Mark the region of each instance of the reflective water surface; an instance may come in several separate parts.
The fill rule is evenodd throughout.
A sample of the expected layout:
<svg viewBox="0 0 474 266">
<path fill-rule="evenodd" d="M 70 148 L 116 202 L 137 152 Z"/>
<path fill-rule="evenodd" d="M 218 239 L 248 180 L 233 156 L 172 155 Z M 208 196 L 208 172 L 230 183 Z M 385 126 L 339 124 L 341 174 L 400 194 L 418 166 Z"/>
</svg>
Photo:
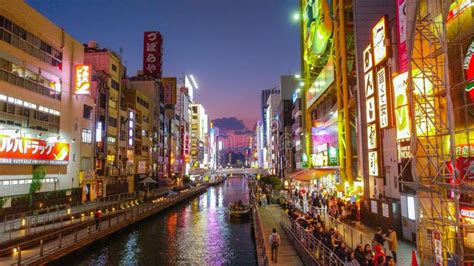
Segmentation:
<svg viewBox="0 0 474 266">
<path fill-rule="evenodd" d="M 207 192 L 197 197 L 141 222 L 117 235 L 109 238 L 54 263 L 58 265 L 196 265 L 256 265 L 256 259 L 255 248 L 251 233 L 251 227 L 249 221 L 238 221 L 230 220 L 227 211 L 227 207 L 230 202 L 241 199 L 244 203 L 248 203 L 248 189 L 246 179 L 238 177 L 232 177 L 227 179 L 225 183 L 218 186 L 209 188 Z"/>
</svg>

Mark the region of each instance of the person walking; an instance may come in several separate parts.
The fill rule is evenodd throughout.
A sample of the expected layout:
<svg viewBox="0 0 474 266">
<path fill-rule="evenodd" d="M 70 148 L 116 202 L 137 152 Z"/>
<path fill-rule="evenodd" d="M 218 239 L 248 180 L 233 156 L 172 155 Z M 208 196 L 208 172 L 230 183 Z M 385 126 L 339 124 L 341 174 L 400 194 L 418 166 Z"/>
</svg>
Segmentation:
<svg viewBox="0 0 474 266">
<path fill-rule="evenodd" d="M 271 248 L 272 261 L 277 264 L 277 260 L 278 248 L 281 242 L 281 240 L 280 236 L 277 232 L 276 228 L 273 228 L 269 238 L 269 240 Z"/>
<path fill-rule="evenodd" d="M 391 251 L 394 262 L 397 263 L 397 254 L 398 244 L 397 235 L 395 230 L 393 227 L 389 227 L 387 237 L 388 242 L 390 251 Z"/>
<path fill-rule="evenodd" d="M 99 229 L 101 220 L 101 216 L 102 214 L 100 209 L 99 209 L 95 212 L 94 219 L 95 217 L 96 230 L 98 230 Z"/>
<path fill-rule="evenodd" d="M 385 239 L 382 232 L 382 228 L 381 227 L 377 227 L 376 232 L 373 239 L 374 245 L 381 245 L 383 248 Z"/>
</svg>

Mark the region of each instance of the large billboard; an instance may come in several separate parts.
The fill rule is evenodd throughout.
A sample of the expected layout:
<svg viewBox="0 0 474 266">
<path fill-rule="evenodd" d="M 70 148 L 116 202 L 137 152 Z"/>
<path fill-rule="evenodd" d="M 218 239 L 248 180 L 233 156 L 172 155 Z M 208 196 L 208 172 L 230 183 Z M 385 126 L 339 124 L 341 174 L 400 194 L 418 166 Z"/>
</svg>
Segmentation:
<svg viewBox="0 0 474 266">
<path fill-rule="evenodd" d="M 397 26 L 398 48 L 398 59 L 399 69 L 400 73 L 408 71 L 408 54 L 406 37 L 407 33 L 406 3 L 406 0 L 397 0 Z"/>
<path fill-rule="evenodd" d="M 23 138 L 11 138 L 3 136 L 0 136 L 0 164 L 68 164 L 70 147 L 69 144 L 60 142 L 51 143 L 41 139 Z"/>
<path fill-rule="evenodd" d="M 156 31 L 144 32 L 144 41 L 143 64 L 143 70 L 145 75 L 149 75 L 157 78 L 161 78 L 162 74 L 162 50 L 163 40 L 160 32 Z"/>
<path fill-rule="evenodd" d="M 410 126 L 410 121 L 408 105 L 407 94 L 407 86 L 408 72 L 405 72 L 393 78 L 394 98 L 394 108 L 395 118 L 396 124 L 397 140 L 405 140 L 410 139 L 411 135 Z"/>
<path fill-rule="evenodd" d="M 177 100 L 177 78 L 175 77 L 166 77 L 162 78 L 162 83 L 164 90 L 164 103 L 167 104 L 172 104 L 172 105 L 176 104 Z"/>
</svg>

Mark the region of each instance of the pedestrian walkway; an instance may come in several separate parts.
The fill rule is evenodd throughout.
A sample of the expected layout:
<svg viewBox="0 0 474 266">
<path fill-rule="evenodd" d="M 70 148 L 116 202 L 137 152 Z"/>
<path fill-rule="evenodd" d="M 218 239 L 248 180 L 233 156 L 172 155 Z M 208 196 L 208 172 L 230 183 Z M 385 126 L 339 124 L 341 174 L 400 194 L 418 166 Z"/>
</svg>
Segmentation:
<svg viewBox="0 0 474 266">
<path fill-rule="evenodd" d="M 260 207 L 258 210 L 260 216 L 260 220 L 262 225 L 266 249 L 268 254 L 267 255 L 269 259 L 269 265 L 286 265 L 290 266 L 295 265 L 303 265 L 295 249 L 291 243 L 290 240 L 282 226 L 282 222 L 284 222 L 287 220 L 287 216 L 281 208 L 276 204 L 272 204 L 272 205 Z M 276 264 L 271 261 L 271 249 L 269 241 L 269 237 L 271 233 L 273 228 L 276 228 L 281 238 L 281 243 L 278 249 L 278 259 Z"/>
<path fill-rule="evenodd" d="M 4 257 L 0 257 L 0 265 L 37 264 L 42 264 L 53 259 L 59 258 L 93 242 L 103 237 L 111 234 L 125 227 L 173 205 L 207 189 L 207 186 L 200 186 L 185 192 L 172 195 L 143 203 L 138 205 L 130 206 L 124 209 L 118 209 L 105 213 L 101 219 L 100 225 L 97 229 L 93 221 L 78 224 L 51 234 L 53 237 L 49 241 L 45 241 L 42 246 L 40 241 L 35 241 L 39 243 L 28 249 L 22 248 L 20 253 L 17 248 L 9 255 Z"/>
<path fill-rule="evenodd" d="M 35 212 L 27 212 L 29 213 L 15 215 L 16 218 L 12 220 L 4 220 L 0 222 L 0 245 L 8 241 L 19 239 L 50 230 L 60 228 L 93 219 L 93 212 L 97 209 L 111 209 L 122 202 L 136 198 L 137 194 L 127 194 L 123 196 L 118 195 L 110 197 L 110 200 L 94 202 L 89 202 L 82 204 L 69 207 L 57 208 L 50 208 L 47 213 L 39 214 L 35 214 Z M 149 192 L 150 195 L 155 196 L 160 193 L 168 191 L 171 187 L 163 187 Z"/>
<path fill-rule="evenodd" d="M 354 249 L 356 245 L 360 243 L 364 246 L 366 244 L 371 244 L 375 234 L 376 230 L 371 227 L 361 223 L 362 222 L 356 222 L 350 225 L 342 222 L 331 217 L 324 211 L 316 211 L 321 215 L 324 222 L 325 226 L 329 228 L 332 227 L 336 228 L 343 236 L 344 241 L 348 247 Z M 398 235 L 398 245 L 397 256 L 398 258 L 397 265 L 411 265 L 412 254 L 412 250 L 417 251 L 416 245 L 400 238 Z M 387 255 L 391 256 L 392 254 L 388 247 L 388 243 L 386 240 L 385 244 L 384 249 Z M 419 261 L 419 257 L 417 257 L 417 261 Z"/>
</svg>

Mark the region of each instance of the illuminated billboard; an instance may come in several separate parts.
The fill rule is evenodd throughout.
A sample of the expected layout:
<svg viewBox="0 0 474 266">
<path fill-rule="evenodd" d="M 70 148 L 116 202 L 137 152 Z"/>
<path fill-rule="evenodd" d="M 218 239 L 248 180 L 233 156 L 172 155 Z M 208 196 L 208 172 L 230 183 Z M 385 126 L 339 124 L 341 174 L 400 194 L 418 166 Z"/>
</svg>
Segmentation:
<svg viewBox="0 0 474 266">
<path fill-rule="evenodd" d="M 376 66 L 381 62 L 386 59 L 388 50 L 386 45 L 387 29 L 387 23 L 386 18 L 387 17 L 383 16 L 372 29 L 372 39 L 374 59 L 374 65 Z"/>
<path fill-rule="evenodd" d="M 397 136 L 397 140 L 405 140 L 411 138 L 410 129 L 410 125 L 408 104 L 407 95 L 407 84 L 408 72 L 400 74 L 393 79 L 394 97 L 394 109 L 396 125 Z"/>
<path fill-rule="evenodd" d="M 385 128 L 389 126 L 389 115 L 388 98 L 387 91 L 386 76 L 386 72 L 385 67 L 383 67 L 377 71 L 377 93 L 378 99 L 377 104 L 378 102 L 379 124 L 380 128 Z"/>
<path fill-rule="evenodd" d="M 69 144 L 59 142 L 51 143 L 41 139 L 23 138 L 9 138 L 4 136 L 0 136 L 0 164 L 68 164 L 70 147 Z"/>
<path fill-rule="evenodd" d="M 369 175 L 372 176 L 377 176 L 379 175 L 378 168 L 378 152 L 376 151 L 370 151 L 368 152 L 369 170 Z"/>
<path fill-rule="evenodd" d="M 75 78 L 74 82 L 75 94 L 80 95 L 84 95 L 91 94 L 91 67 L 90 65 L 78 64 L 79 65 L 75 65 Z"/>
<path fill-rule="evenodd" d="M 333 27 L 332 16 L 332 1 L 328 0 L 308 0 L 305 4 L 303 14 L 304 32 L 305 54 L 305 60 L 310 64 L 315 62 L 315 56 L 322 54 L 326 51 L 329 40 L 332 34 Z"/>
<path fill-rule="evenodd" d="M 162 74 L 162 52 L 163 40 L 160 32 L 156 31 L 152 31 L 148 32 L 144 32 L 144 39 L 143 62 L 143 70 L 146 75 L 152 76 L 156 78 L 161 78 Z"/>
<path fill-rule="evenodd" d="M 406 0 L 397 0 L 397 17 L 396 15 L 397 21 L 397 26 L 398 48 L 398 55 L 399 71 L 404 72 L 408 71 L 408 54 L 406 38 L 407 28 L 406 30 L 407 25 L 406 10 Z"/>
</svg>

